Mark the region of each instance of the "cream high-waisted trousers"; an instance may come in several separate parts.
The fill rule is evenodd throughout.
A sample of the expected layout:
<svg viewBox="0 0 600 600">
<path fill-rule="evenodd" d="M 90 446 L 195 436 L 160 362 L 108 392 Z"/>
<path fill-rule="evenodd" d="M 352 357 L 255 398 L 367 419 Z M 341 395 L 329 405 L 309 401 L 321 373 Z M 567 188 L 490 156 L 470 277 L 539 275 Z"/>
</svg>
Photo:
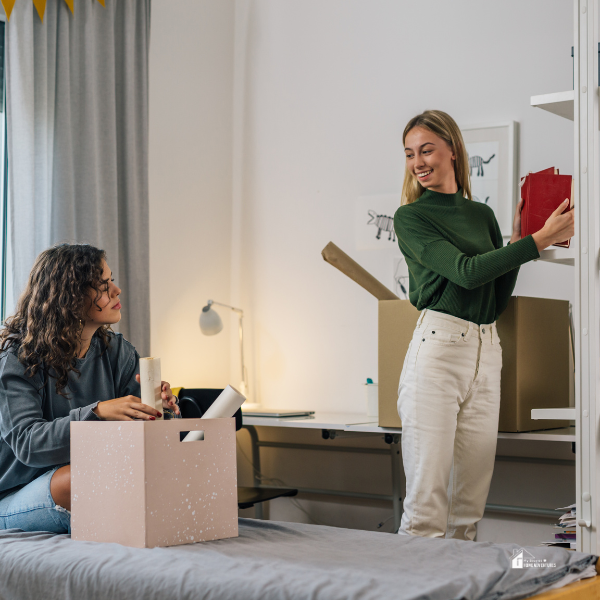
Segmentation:
<svg viewBox="0 0 600 600">
<path fill-rule="evenodd" d="M 404 509 L 399 533 L 429 537 L 442 537 L 474 540 L 476 532 L 476 524 L 483 516 L 493 471 L 497 439 L 500 396 L 500 376 L 502 365 L 502 352 L 495 324 L 479 325 L 448 315 L 426 309 L 421 314 L 406 356 L 399 384 L 398 410 L 402 423 L 402 451 L 406 482 Z"/>
</svg>

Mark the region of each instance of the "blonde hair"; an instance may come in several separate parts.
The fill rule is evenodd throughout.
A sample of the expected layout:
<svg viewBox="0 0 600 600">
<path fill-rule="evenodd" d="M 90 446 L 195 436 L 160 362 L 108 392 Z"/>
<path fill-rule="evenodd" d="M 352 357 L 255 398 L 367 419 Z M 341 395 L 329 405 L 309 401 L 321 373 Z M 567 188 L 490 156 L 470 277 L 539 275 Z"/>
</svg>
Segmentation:
<svg viewBox="0 0 600 600">
<path fill-rule="evenodd" d="M 410 119 L 404 130 L 402 139 L 404 147 L 407 134 L 415 127 L 421 127 L 433 133 L 444 140 L 451 148 L 455 156 L 454 167 L 456 182 L 465 197 L 472 201 L 470 182 L 470 173 L 468 157 L 461 132 L 453 118 L 445 112 L 437 110 L 428 110 Z M 405 175 L 402 192 L 401 203 L 403 205 L 412 203 L 418 199 L 426 190 L 407 168 L 405 170 Z"/>
</svg>

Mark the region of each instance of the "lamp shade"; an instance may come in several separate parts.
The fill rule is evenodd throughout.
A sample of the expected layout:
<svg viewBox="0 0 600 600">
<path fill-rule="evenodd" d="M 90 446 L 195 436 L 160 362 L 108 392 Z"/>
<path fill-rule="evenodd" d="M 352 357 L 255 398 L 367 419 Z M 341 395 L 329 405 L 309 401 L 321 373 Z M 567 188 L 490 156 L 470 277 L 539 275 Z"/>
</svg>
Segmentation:
<svg viewBox="0 0 600 600">
<path fill-rule="evenodd" d="M 223 324 L 219 314 L 208 305 L 202 308 L 202 310 L 199 321 L 201 330 L 204 335 L 217 335 L 223 328 Z"/>
</svg>

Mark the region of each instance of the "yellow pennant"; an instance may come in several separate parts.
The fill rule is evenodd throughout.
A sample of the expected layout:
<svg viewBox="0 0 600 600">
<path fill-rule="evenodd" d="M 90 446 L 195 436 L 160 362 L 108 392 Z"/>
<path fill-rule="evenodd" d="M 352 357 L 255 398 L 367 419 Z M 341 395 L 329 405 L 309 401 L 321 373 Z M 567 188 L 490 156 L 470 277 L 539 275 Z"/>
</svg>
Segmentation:
<svg viewBox="0 0 600 600">
<path fill-rule="evenodd" d="M 47 0 L 33 0 L 33 3 L 42 22 L 45 12 L 46 4 Z M 16 0 L 0 0 L 5 11 L 8 22 L 15 4 Z M 74 13 L 74 0 L 65 0 L 66 3 L 73 15 Z M 105 8 L 105 0 L 98 0 L 99 3 Z"/>
<path fill-rule="evenodd" d="M 7 20 L 9 20 L 13 8 L 16 0 L 1 0 L 6 14 Z"/>
<path fill-rule="evenodd" d="M 42 22 L 43 22 L 44 15 L 46 6 L 46 0 L 33 0 L 34 5 Z"/>
</svg>

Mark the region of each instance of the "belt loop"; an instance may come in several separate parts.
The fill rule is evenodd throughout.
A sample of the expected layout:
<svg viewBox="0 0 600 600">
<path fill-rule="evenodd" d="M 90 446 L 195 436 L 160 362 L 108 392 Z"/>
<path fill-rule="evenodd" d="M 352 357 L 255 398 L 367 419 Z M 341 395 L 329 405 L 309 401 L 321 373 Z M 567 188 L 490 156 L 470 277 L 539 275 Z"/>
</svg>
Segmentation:
<svg viewBox="0 0 600 600">
<path fill-rule="evenodd" d="M 464 335 L 464 340 L 466 341 L 470 338 L 471 332 L 471 325 L 469 321 L 466 333 Z"/>
<path fill-rule="evenodd" d="M 421 324 L 428 309 L 423 309 L 417 323 L 417 327 L 419 327 Z"/>
</svg>

